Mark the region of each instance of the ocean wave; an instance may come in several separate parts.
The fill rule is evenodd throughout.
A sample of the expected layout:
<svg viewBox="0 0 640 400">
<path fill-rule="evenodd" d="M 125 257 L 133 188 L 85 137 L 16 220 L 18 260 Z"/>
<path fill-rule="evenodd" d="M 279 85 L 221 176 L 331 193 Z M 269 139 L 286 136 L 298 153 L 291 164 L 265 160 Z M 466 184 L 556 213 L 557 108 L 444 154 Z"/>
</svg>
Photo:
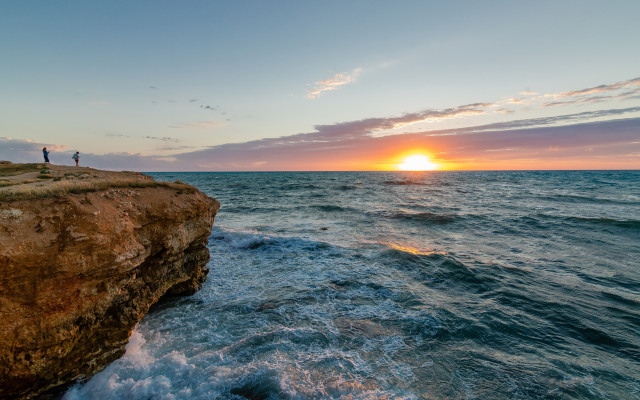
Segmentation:
<svg viewBox="0 0 640 400">
<path fill-rule="evenodd" d="M 351 212 L 355 210 L 352 208 L 347 208 L 336 205 L 326 204 L 324 205 L 311 205 L 310 208 L 315 209 L 326 212 Z"/>
<path fill-rule="evenodd" d="M 599 225 L 604 226 L 615 226 L 621 228 L 631 229 L 636 230 L 640 229 L 640 220 L 630 219 L 631 220 L 621 219 L 616 219 L 601 217 L 589 217 L 569 216 L 542 214 L 537 215 L 544 218 L 545 218 L 570 222 Z"/>
<path fill-rule="evenodd" d="M 626 205 L 636 205 L 640 203 L 636 200 L 637 201 L 629 200 L 624 200 L 608 198 L 587 196 L 583 195 L 575 194 L 555 194 L 553 195 L 547 196 L 540 198 L 543 200 L 549 200 L 562 202 L 577 203 L 609 204 Z"/>
<path fill-rule="evenodd" d="M 550 317 L 557 327 L 565 331 L 562 337 L 571 337 L 582 341 L 591 345 L 613 349 L 632 349 L 637 352 L 640 348 L 635 342 L 636 337 L 633 335 L 626 337 L 624 333 L 616 329 L 612 329 L 608 326 L 599 324 L 597 319 L 593 320 L 578 317 L 579 313 L 570 313 L 565 310 L 564 312 Z"/>
<path fill-rule="evenodd" d="M 228 230 L 218 226 L 214 226 L 211 237 L 212 240 L 223 242 L 232 249 L 249 250 L 276 248 L 286 248 L 295 251 L 303 251 L 307 252 L 324 251 L 334 249 L 334 246 L 328 243 L 319 241 L 313 241 L 302 238 L 286 236 L 269 235 L 253 232 Z"/>
<path fill-rule="evenodd" d="M 301 183 L 289 183 L 275 188 L 273 189 L 279 190 L 290 191 L 294 191 L 304 189 L 324 189 L 324 188 L 315 184 Z"/>
<path fill-rule="evenodd" d="M 271 236 L 254 233 L 244 232 L 237 232 L 225 231 L 221 229 L 216 229 L 212 234 L 211 239 L 219 241 L 223 241 L 232 248 L 241 249 L 256 249 L 263 246 L 272 244 L 273 240 Z"/>
<path fill-rule="evenodd" d="M 457 206 L 449 205 L 444 206 L 442 205 L 437 205 L 426 203 L 424 199 L 419 198 L 412 202 L 404 202 L 393 204 L 397 207 L 404 209 L 412 209 L 429 210 L 432 212 L 440 212 L 444 213 L 447 212 L 449 213 L 462 210 L 462 208 Z"/>
<path fill-rule="evenodd" d="M 245 183 L 227 183 L 226 185 L 235 189 L 236 190 L 252 189 L 253 188 L 249 185 Z"/>
<path fill-rule="evenodd" d="M 400 180 L 389 180 L 383 181 L 383 184 L 388 185 L 427 185 L 424 183 L 419 181 L 404 179 Z"/>
<path fill-rule="evenodd" d="M 446 253 L 441 251 L 437 251 L 434 249 L 419 249 L 414 247 L 388 242 L 379 242 L 388 248 L 398 251 L 402 253 L 406 253 L 416 255 L 428 256 L 434 254 L 446 255 Z"/>
<path fill-rule="evenodd" d="M 274 207 L 267 207 L 249 206 L 238 205 L 234 206 L 229 206 L 221 208 L 221 212 L 228 213 L 237 213 L 241 214 L 252 213 L 269 213 L 281 210 L 281 209 Z"/>
<path fill-rule="evenodd" d="M 595 224 L 610 225 L 625 228 L 636 229 L 640 229 L 640 220 L 622 220 L 606 218 L 599 218 L 577 217 L 565 217 L 566 220 L 573 221 L 586 222 Z"/>
<path fill-rule="evenodd" d="M 546 348 L 566 348 L 569 339 L 613 351 L 639 351 L 640 347 L 634 343 L 638 319 L 634 309 L 638 302 L 607 292 L 601 292 L 602 297 L 594 296 L 590 301 L 587 309 L 572 296 L 560 296 L 550 299 L 543 294 L 529 292 L 523 287 L 511 285 L 502 287 L 490 293 L 488 297 L 500 305 L 495 311 L 505 315 L 499 318 L 491 318 L 490 331 L 505 333 L 528 340 L 534 340 L 544 344 Z M 619 322 L 613 325 L 607 322 L 614 313 Z M 589 315 L 595 308 L 608 310 L 597 315 Z M 611 300 L 618 302 L 617 306 Z"/>
<path fill-rule="evenodd" d="M 353 190 L 358 189 L 361 185 L 362 184 L 358 184 L 348 185 L 344 184 L 336 187 L 336 189 L 342 191 Z"/>
<path fill-rule="evenodd" d="M 454 222 L 460 217 L 454 214 L 444 213 L 422 212 L 413 212 L 405 210 L 394 211 L 390 210 L 388 211 L 380 211 L 367 213 L 387 219 L 393 219 L 422 222 L 428 222 L 434 224 L 446 224 Z"/>
<path fill-rule="evenodd" d="M 640 309 L 640 296 L 635 296 L 638 298 L 631 298 L 631 295 L 627 294 L 627 295 L 610 291 L 602 290 L 602 296 L 614 302 L 626 306 L 631 308 L 629 309 Z M 638 321 L 640 321 L 640 316 L 638 316 Z"/>
<path fill-rule="evenodd" d="M 133 331 L 132 342 L 142 342 L 127 348 L 127 353 L 87 383 L 73 387 L 64 396 L 64 400 L 159 399 L 272 399 L 341 398 L 372 400 L 381 398 L 392 399 L 416 399 L 416 396 L 401 389 L 387 390 L 369 378 L 377 373 L 355 353 L 316 349 L 310 352 L 295 353 L 296 345 L 288 340 L 296 337 L 297 332 L 286 332 L 286 327 L 283 332 L 272 335 L 258 335 L 257 342 L 241 343 L 231 353 L 203 351 L 197 347 L 180 351 L 157 347 L 158 343 L 146 343 L 141 333 Z M 305 349 L 315 342 L 305 342 L 300 349 Z"/>
<path fill-rule="evenodd" d="M 418 281 L 428 283 L 436 287 L 441 286 L 462 285 L 457 288 L 473 292 L 487 292 L 495 283 L 497 278 L 495 269 L 487 266 L 483 269 L 463 262 L 450 253 L 439 251 L 414 251 L 413 249 L 395 245 L 383 252 L 383 256 L 391 266 L 402 269 L 413 274 Z"/>
<path fill-rule="evenodd" d="M 292 345 L 298 344 L 302 346 L 312 343 L 319 345 L 328 346 L 330 339 L 326 333 L 312 328 L 302 327 L 296 328 L 280 327 L 279 329 L 263 332 L 256 332 L 231 343 L 220 349 L 213 351 L 198 354 L 194 359 L 210 359 L 208 358 L 222 359 L 228 357 L 242 357 L 247 350 L 261 352 L 260 348 L 272 348 L 274 344 L 285 343 Z"/>
</svg>

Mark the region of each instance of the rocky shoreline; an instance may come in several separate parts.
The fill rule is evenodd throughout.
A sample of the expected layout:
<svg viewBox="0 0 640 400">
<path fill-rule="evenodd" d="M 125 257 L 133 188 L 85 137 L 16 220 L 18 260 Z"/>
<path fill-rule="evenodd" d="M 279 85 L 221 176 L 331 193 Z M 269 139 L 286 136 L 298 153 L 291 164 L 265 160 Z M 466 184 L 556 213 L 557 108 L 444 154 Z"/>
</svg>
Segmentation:
<svg viewBox="0 0 640 400">
<path fill-rule="evenodd" d="M 62 192 L 0 201 L 0 372 L 0 398 L 34 398 L 77 380 L 90 377 L 124 354 L 131 329 L 164 294 L 187 295 L 195 293 L 206 279 L 208 256 L 207 241 L 220 203 L 183 183 L 153 185 L 153 178 L 135 173 L 117 173 L 87 169 L 82 180 L 102 179 L 101 184 L 84 191 Z M 123 184 L 122 177 L 135 182 L 139 179 L 145 185 Z M 121 183 L 110 187 L 104 185 L 110 178 Z M 64 167 L 47 166 L 51 170 L 61 172 Z"/>
</svg>

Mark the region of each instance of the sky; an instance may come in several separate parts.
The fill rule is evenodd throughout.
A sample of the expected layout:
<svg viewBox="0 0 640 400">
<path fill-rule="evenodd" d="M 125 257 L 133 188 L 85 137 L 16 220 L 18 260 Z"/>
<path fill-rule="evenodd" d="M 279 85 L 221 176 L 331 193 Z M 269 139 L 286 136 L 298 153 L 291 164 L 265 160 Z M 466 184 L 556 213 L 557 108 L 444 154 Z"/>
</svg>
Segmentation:
<svg viewBox="0 0 640 400">
<path fill-rule="evenodd" d="M 43 162 L 42 147 L 47 147 L 53 164 L 74 165 L 71 154 L 80 151 L 80 165 L 109 170 L 176 171 L 396 170 L 407 156 L 423 154 L 442 170 L 619 169 L 640 169 L 640 2 L 631 0 L 451 1 L 365 0 L 275 1 L 0 0 L 0 161 Z"/>
</svg>

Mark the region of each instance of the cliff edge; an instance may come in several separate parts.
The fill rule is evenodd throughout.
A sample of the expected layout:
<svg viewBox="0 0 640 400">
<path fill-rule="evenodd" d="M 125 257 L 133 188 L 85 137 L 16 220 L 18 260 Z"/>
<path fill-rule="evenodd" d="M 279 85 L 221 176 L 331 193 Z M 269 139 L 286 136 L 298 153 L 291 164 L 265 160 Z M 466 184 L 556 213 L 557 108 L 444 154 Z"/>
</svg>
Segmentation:
<svg viewBox="0 0 640 400">
<path fill-rule="evenodd" d="M 138 173 L 119 173 L 48 165 L 38 174 L 50 176 L 1 188 L 0 197 L 0 398 L 30 398 L 57 387 L 93 375 L 124 354 L 126 344 L 132 329 L 154 303 L 165 294 L 194 294 L 206 279 L 209 254 L 206 244 L 220 203 L 187 184 L 154 182 L 152 178 Z M 24 188 L 31 184 L 35 189 Z"/>
</svg>

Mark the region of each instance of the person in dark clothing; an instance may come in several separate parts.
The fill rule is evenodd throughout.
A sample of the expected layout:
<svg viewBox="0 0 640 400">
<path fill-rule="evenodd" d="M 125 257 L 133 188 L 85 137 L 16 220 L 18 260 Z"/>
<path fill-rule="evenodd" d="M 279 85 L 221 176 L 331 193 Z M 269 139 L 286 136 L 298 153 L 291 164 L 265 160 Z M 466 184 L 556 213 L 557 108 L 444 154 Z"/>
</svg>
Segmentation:
<svg viewBox="0 0 640 400">
<path fill-rule="evenodd" d="M 49 163 L 50 162 L 48 157 L 49 153 L 49 152 L 46 147 L 42 147 L 44 148 L 42 149 L 45 163 Z"/>
</svg>

